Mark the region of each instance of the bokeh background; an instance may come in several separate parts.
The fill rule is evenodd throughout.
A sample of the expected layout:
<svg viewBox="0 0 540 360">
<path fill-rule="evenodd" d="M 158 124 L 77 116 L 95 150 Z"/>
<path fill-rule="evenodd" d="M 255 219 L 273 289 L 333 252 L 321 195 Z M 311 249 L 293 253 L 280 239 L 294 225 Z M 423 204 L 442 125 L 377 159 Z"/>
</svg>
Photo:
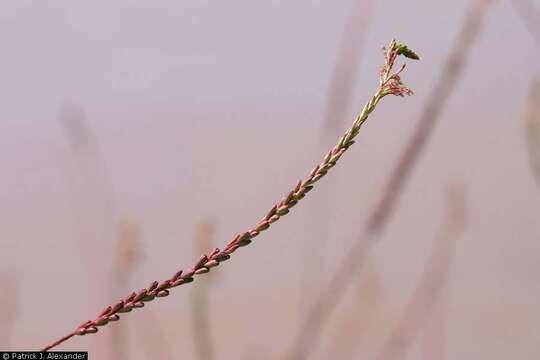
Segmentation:
<svg viewBox="0 0 540 360">
<path fill-rule="evenodd" d="M 322 158 L 329 132 L 336 141 L 377 87 L 377 72 L 382 60 L 380 48 L 394 36 L 421 54 L 423 61 L 410 63 L 403 77 L 416 94 L 410 98 L 385 97 L 339 165 L 289 215 L 215 271 L 102 329 L 98 334 L 73 338 L 58 350 L 89 350 L 93 359 L 281 359 L 293 348 L 306 314 L 365 227 L 365 223 L 427 104 L 474 1 L 380 1 L 372 0 L 320 1 L 29 1 L 0 1 L 0 245 L 0 349 L 37 350 L 94 316 L 107 304 L 193 263 L 201 252 L 225 245 L 231 236 L 250 227 Z M 540 73 L 540 27 L 532 10 L 540 11 L 540 1 L 498 1 L 485 6 L 482 23 L 454 87 L 386 227 L 321 330 L 321 336 L 311 343 L 310 359 L 383 358 L 387 341 L 405 321 L 407 345 L 399 353 L 399 359 L 540 359 L 540 223 L 540 185 L 531 162 L 534 135 L 527 124 L 540 100 L 529 93 Z M 439 242 L 456 241 L 446 252 L 443 285 L 428 294 L 435 304 L 405 319 Z M 462 231 L 452 231 L 448 217 L 448 188 L 459 188 L 464 207 Z M 333 80 L 340 65 L 345 68 L 339 81 Z M 334 128 L 324 125 L 329 118 L 337 121 Z"/>
</svg>

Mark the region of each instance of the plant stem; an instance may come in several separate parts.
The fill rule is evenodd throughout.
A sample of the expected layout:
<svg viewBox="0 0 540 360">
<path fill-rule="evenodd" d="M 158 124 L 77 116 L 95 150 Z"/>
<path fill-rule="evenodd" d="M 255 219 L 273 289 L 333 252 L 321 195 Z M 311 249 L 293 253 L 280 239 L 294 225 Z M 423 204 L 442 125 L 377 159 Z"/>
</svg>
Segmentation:
<svg viewBox="0 0 540 360">
<path fill-rule="evenodd" d="M 418 56 L 404 45 L 392 40 L 385 50 L 385 63 L 381 70 L 378 90 L 366 104 L 349 129 L 326 155 L 323 161 L 313 169 L 306 180 L 299 180 L 295 187 L 276 204 L 272 206 L 265 216 L 251 229 L 232 238 L 223 250 L 216 248 L 208 254 L 203 254 L 195 264 L 187 270 L 179 270 L 170 278 L 160 282 L 154 281 L 148 287 L 137 292 L 133 292 L 125 298 L 107 307 L 93 320 L 88 320 L 77 327 L 74 332 L 45 347 L 43 352 L 69 339 L 74 335 L 84 335 L 98 332 L 98 328 L 112 322 L 119 320 L 119 314 L 143 307 L 145 303 L 161 297 L 167 297 L 171 288 L 187 283 L 192 282 L 197 275 L 208 273 L 212 268 L 229 259 L 238 248 L 249 245 L 253 239 L 290 211 L 314 186 L 333 167 L 348 148 L 353 145 L 361 127 L 383 97 L 390 95 L 404 96 L 412 93 L 401 81 L 399 74 L 403 69 L 403 65 L 398 71 L 393 72 L 395 61 L 399 55 L 418 60 Z"/>
</svg>

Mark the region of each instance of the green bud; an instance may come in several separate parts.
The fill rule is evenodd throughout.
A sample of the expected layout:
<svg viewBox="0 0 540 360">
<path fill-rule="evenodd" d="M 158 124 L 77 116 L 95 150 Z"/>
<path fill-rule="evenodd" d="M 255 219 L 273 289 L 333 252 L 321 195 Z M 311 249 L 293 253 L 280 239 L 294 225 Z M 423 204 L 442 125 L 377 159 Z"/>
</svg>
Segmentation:
<svg viewBox="0 0 540 360">
<path fill-rule="evenodd" d="M 408 58 L 416 60 L 419 60 L 420 58 L 415 52 L 410 49 L 405 45 L 401 44 L 398 44 L 397 47 L 397 53 L 398 55 L 402 55 Z"/>
</svg>

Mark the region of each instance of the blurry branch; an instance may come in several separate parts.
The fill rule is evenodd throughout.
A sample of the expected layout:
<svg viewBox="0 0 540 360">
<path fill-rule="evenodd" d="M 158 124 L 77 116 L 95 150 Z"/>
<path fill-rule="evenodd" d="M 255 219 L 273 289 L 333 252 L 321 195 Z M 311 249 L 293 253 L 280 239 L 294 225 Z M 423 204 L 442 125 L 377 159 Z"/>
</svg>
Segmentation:
<svg viewBox="0 0 540 360">
<path fill-rule="evenodd" d="M 86 259 L 89 277 L 89 289 L 95 294 L 107 295 L 117 286 L 121 286 L 119 276 L 126 276 L 125 272 L 119 273 L 111 257 L 103 256 L 99 267 L 95 267 L 95 261 L 92 255 L 99 254 L 104 246 L 109 246 L 110 242 L 119 239 L 114 235 L 117 216 L 113 204 L 113 191 L 102 155 L 95 136 L 88 124 L 85 111 L 81 105 L 74 103 L 63 105 L 59 112 L 59 119 L 64 128 L 67 139 L 76 158 L 78 174 L 77 180 L 81 183 L 75 189 L 74 197 L 78 212 L 78 218 L 81 222 L 78 236 L 81 240 L 78 245 L 82 247 Z M 109 356 L 114 359 L 126 356 L 126 337 L 122 328 L 116 330 L 111 334 L 110 341 Z M 100 357 L 105 356 L 99 352 Z M 99 268 L 100 273 L 96 273 Z"/>
<path fill-rule="evenodd" d="M 536 80 L 532 84 L 530 90 L 527 103 L 526 116 L 526 131 L 528 146 L 533 173 L 537 180 L 540 186 L 540 81 Z"/>
<path fill-rule="evenodd" d="M 11 273 L 4 273 L 0 275 L 0 287 L 3 291 L 0 291 L 0 349 L 7 350 L 10 348 L 11 338 L 15 321 L 17 309 L 17 286 L 15 278 Z"/>
<path fill-rule="evenodd" d="M 118 237 L 117 250 L 115 262 L 116 269 L 115 273 L 117 286 L 121 288 L 129 285 L 131 276 L 134 270 L 140 261 L 141 255 L 141 248 L 140 229 L 138 223 L 133 220 L 123 220 L 118 227 Z"/>
<path fill-rule="evenodd" d="M 79 172 L 83 181 L 81 192 L 83 213 L 81 218 L 91 222 L 86 231 L 82 231 L 82 237 L 87 234 L 96 234 L 91 239 L 84 239 L 91 253 L 98 253 L 104 244 L 108 245 L 108 241 L 103 241 L 111 232 L 116 243 L 116 249 L 113 255 L 110 282 L 107 289 L 97 288 L 104 285 L 98 278 L 96 282 L 96 290 L 102 290 L 107 292 L 128 291 L 132 274 L 139 263 L 142 253 L 141 237 L 139 224 L 135 221 L 126 219 L 121 221 L 119 225 L 116 223 L 118 216 L 113 205 L 113 191 L 102 155 L 94 134 L 88 125 L 84 110 L 79 104 L 68 104 L 61 109 L 59 116 L 61 122 L 65 130 L 67 138 L 77 159 Z M 152 328 L 152 336 L 145 334 L 138 337 L 138 342 L 148 352 L 148 356 L 164 355 L 160 358 L 166 358 L 168 347 L 163 338 L 159 338 L 160 345 L 153 347 L 155 333 L 157 333 L 159 325 L 156 319 L 150 318 L 146 320 L 147 328 Z M 113 359 L 129 358 L 127 327 L 116 327 L 111 333 L 109 350 Z M 94 258 L 89 256 L 89 272 L 95 272 Z M 95 282 L 95 276 L 90 276 Z"/>
<path fill-rule="evenodd" d="M 485 13 L 491 4 L 491 0 L 472 0 L 472 6 L 468 13 L 452 50 L 449 54 L 444 64 L 439 77 L 426 103 L 414 132 L 398 161 L 383 192 L 383 196 L 372 212 L 367 225 L 367 232 L 373 234 L 381 231 L 391 216 L 397 203 L 398 198 L 420 155 L 433 131 L 438 119 L 463 72 L 467 58 L 481 30 Z"/>
<path fill-rule="evenodd" d="M 355 243 L 332 277 L 328 286 L 325 287 L 300 328 L 288 355 L 290 359 L 303 359 L 308 358 L 324 325 L 344 294 L 348 286 L 365 261 L 368 252 L 378 239 L 378 235 L 384 228 L 391 216 L 401 193 L 411 172 L 427 142 L 446 103 L 462 74 L 466 60 L 482 28 L 483 18 L 492 2 L 485 0 L 473 0 L 472 5 L 466 17 L 452 49 L 447 58 L 440 73 L 439 77 L 422 113 L 413 134 L 395 166 L 385 187 L 380 200 L 371 211 L 364 234 Z"/>
<path fill-rule="evenodd" d="M 364 337 L 368 332 L 374 320 L 377 313 L 377 306 L 383 301 L 383 288 L 382 279 L 377 270 L 375 262 L 369 260 L 366 264 L 366 268 L 362 275 L 357 278 L 357 282 L 352 297 L 353 300 L 349 306 L 341 311 L 337 321 L 339 327 L 328 332 L 330 336 L 328 348 L 323 359 L 329 359 L 336 358 L 342 360 L 357 358 L 354 351 L 363 344 Z"/>
<path fill-rule="evenodd" d="M 131 284 L 131 278 L 136 268 L 141 261 L 143 251 L 142 244 L 143 244 L 140 225 L 135 220 L 125 220 L 120 223 L 117 251 L 117 256 L 114 262 L 116 268 L 115 272 L 116 278 L 115 284 L 120 291 L 127 292 Z M 161 327 L 160 320 L 150 311 L 148 311 L 144 320 L 145 328 L 135 327 L 135 342 L 141 346 L 142 351 L 147 359 L 171 360 L 173 358 L 170 344 L 168 343 Z M 127 327 L 117 327 L 112 329 L 112 343 L 113 359 L 129 359 L 131 346 L 127 343 Z"/>
<path fill-rule="evenodd" d="M 115 238 L 113 233 L 116 217 L 113 207 L 113 193 L 106 170 L 105 163 L 102 157 L 94 134 L 88 126 L 84 109 L 79 104 L 66 104 L 59 111 L 59 120 L 63 127 L 70 147 L 75 156 L 77 175 L 73 195 L 76 212 L 75 218 L 80 221 L 77 236 L 84 255 L 100 253 L 102 247 L 110 244 Z M 94 273 L 89 278 L 91 291 L 103 290 L 104 279 Z M 96 270 L 92 256 L 85 256 L 89 274 Z M 107 274 L 98 274 L 104 276 L 110 276 Z"/>
<path fill-rule="evenodd" d="M 351 103 L 352 95 L 361 61 L 362 49 L 365 42 L 371 16 L 373 0 L 354 0 L 353 6 L 350 16 L 344 30 L 336 58 L 326 97 L 326 104 L 323 121 L 323 127 L 321 133 L 321 140 L 329 144 L 333 138 L 341 133 L 346 125 L 346 120 L 347 110 Z"/>
<path fill-rule="evenodd" d="M 540 11 L 535 7 L 534 3 L 530 0 L 511 0 L 511 2 L 518 15 L 524 24 L 529 33 L 536 41 L 538 46 L 540 47 Z"/>
<path fill-rule="evenodd" d="M 97 157 L 97 145 L 93 134 L 88 127 L 86 120 L 86 115 L 84 109 L 78 104 L 71 103 L 63 105 L 59 111 L 59 119 L 64 128 L 68 140 L 73 150 L 78 153 L 80 157 L 84 158 L 93 157 Z"/>
<path fill-rule="evenodd" d="M 326 103 L 318 148 L 322 154 L 335 137 L 342 132 L 346 125 L 345 121 L 347 112 L 350 106 L 356 78 L 360 65 L 360 61 L 369 23 L 373 0 L 354 0 L 352 11 L 344 30 L 339 49 L 336 58 L 326 97 Z M 308 218 L 307 235 L 305 239 L 306 246 L 312 249 L 308 252 L 304 252 L 302 271 L 302 309 L 310 305 L 314 290 L 324 273 L 326 246 L 327 240 L 330 235 L 329 226 L 335 195 L 335 186 L 327 186 L 326 192 L 320 194 L 319 198 L 314 198 L 309 210 Z"/>
<path fill-rule="evenodd" d="M 432 359 L 443 360 L 445 357 L 446 329 L 446 320 L 448 300 L 447 290 L 443 288 L 440 298 L 436 304 L 434 304 L 428 319 L 427 318 L 426 323 L 422 328 L 421 332 L 422 334 L 421 355 L 421 359 L 428 360 L 434 360 Z"/>
<path fill-rule="evenodd" d="M 166 333 L 163 328 L 161 319 L 157 316 L 155 311 L 151 310 L 146 312 L 141 320 L 144 325 L 143 327 L 139 326 L 134 326 L 134 329 L 136 341 L 141 347 L 144 354 L 143 358 L 149 359 L 170 360 L 174 359 L 172 348 L 172 344 L 167 340 Z"/>
<path fill-rule="evenodd" d="M 379 72 L 379 85 L 375 94 L 370 98 L 354 121 L 351 126 L 326 155 L 320 164 L 316 165 L 305 180 L 299 180 L 296 184 L 279 202 L 272 206 L 257 224 L 248 230 L 233 237 L 222 250 L 216 248 L 207 254 L 203 254 L 193 265 L 185 270 L 178 270 L 171 277 L 160 282 L 154 281 L 148 287 L 132 293 L 105 308 L 92 320 L 85 321 L 68 334 L 44 347 L 41 351 L 47 351 L 77 335 L 81 336 L 96 333 L 98 328 L 120 319 L 119 314 L 130 312 L 135 309 L 139 309 L 152 300 L 168 296 L 169 290 L 180 285 L 192 282 L 197 277 L 208 272 L 230 258 L 235 251 L 250 244 L 260 233 L 270 228 L 272 224 L 276 222 L 284 216 L 305 197 L 307 193 L 313 189 L 318 181 L 325 176 L 337 163 L 341 157 L 354 143 L 363 125 L 382 99 L 388 95 L 403 96 L 412 94 L 411 90 L 403 83 L 400 76 L 404 69 L 404 64 L 397 71 L 395 67 L 397 58 L 402 55 L 407 58 L 419 59 L 418 55 L 411 50 L 405 45 L 392 40 L 384 51 L 384 63 Z M 264 164 L 264 158 L 257 165 Z"/>
<path fill-rule="evenodd" d="M 193 339 L 197 356 L 195 357 L 200 360 L 210 360 L 214 359 L 214 347 L 212 339 L 210 317 L 210 309 L 207 285 L 209 282 L 201 282 L 192 288 L 192 313 Z M 212 246 L 215 230 L 215 225 L 210 219 L 203 219 L 196 225 L 195 232 L 195 247 L 197 255 L 202 253 Z"/>
<path fill-rule="evenodd" d="M 118 230 L 116 258 L 113 264 L 115 268 L 113 273 L 115 281 L 113 286 L 123 292 L 128 291 L 131 276 L 141 257 L 141 252 L 140 229 L 135 221 L 125 220 L 119 226 Z M 111 334 L 111 350 L 113 359 L 130 358 L 129 353 L 129 346 L 126 331 L 124 327 L 117 327 Z"/>
<path fill-rule="evenodd" d="M 455 249 L 455 242 L 464 233 L 465 221 L 465 197 L 463 187 L 454 187 L 449 190 L 448 201 L 448 222 L 438 243 L 434 246 L 428 262 L 424 270 L 422 278 L 405 309 L 403 314 L 395 329 L 383 345 L 380 353 L 374 357 L 378 360 L 385 360 L 400 359 L 404 357 L 408 349 L 430 315 L 432 309 L 439 299 L 448 282 L 450 269 Z"/>
<path fill-rule="evenodd" d="M 99 218 L 103 226 L 112 224 L 113 216 L 112 204 L 113 192 L 106 169 L 105 162 L 102 156 L 94 134 L 88 126 L 84 109 L 79 104 L 67 104 L 62 107 L 59 112 L 59 119 L 64 128 L 66 136 L 75 155 L 78 162 L 79 170 L 83 177 L 86 195 L 88 196 L 85 200 L 95 206 L 100 206 L 96 209 L 92 209 L 97 213 L 94 216 Z M 93 204 L 98 201 L 100 204 Z M 103 211 L 108 212 L 103 215 Z"/>
</svg>

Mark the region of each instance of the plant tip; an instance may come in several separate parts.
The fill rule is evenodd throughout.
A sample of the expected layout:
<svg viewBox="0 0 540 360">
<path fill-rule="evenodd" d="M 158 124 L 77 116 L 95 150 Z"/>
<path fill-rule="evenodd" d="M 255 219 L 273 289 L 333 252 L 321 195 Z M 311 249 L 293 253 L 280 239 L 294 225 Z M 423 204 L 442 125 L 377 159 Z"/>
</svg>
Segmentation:
<svg viewBox="0 0 540 360">
<path fill-rule="evenodd" d="M 402 44 L 397 44 L 397 55 L 402 55 L 408 58 L 415 60 L 420 60 L 420 56 L 412 50 L 407 47 L 406 45 Z"/>
</svg>

